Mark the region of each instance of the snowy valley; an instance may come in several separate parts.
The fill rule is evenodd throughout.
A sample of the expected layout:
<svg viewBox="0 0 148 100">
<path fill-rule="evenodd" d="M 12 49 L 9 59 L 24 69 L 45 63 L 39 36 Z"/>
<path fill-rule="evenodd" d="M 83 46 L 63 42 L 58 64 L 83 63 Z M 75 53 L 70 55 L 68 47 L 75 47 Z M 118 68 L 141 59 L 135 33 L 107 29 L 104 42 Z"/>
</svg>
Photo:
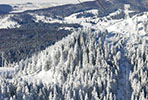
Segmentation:
<svg viewBox="0 0 148 100">
<path fill-rule="evenodd" d="M 45 39 L 46 36 L 52 37 L 54 32 L 58 34 L 53 44 L 47 45 L 42 49 L 38 50 L 35 54 L 34 52 L 28 56 L 17 61 L 9 63 L 2 58 L 2 67 L 0 67 L 0 100 L 148 100 L 148 12 L 146 11 L 134 10 L 131 5 L 125 4 L 119 9 L 112 8 L 104 14 L 103 9 L 97 7 L 94 1 L 90 2 L 84 2 L 83 5 L 78 4 L 59 6 L 53 9 L 49 8 L 41 10 L 29 11 L 17 14 L 13 13 L 6 15 L 0 17 L 0 29 L 4 32 L 8 29 L 16 29 L 25 30 L 18 32 L 23 32 L 33 27 L 34 30 L 38 28 L 45 31 L 35 31 L 40 35 L 45 35 L 45 37 L 37 36 L 39 38 L 29 38 L 32 40 L 41 39 Z M 42 34 L 51 30 L 50 34 Z M 18 38 L 15 34 L 11 36 Z M 34 31 L 31 31 L 26 34 L 29 34 Z M 109 0 L 114 2 L 117 0 Z M 66 10 L 68 12 L 61 13 Z M 62 8 L 61 12 L 58 10 Z M 85 6 L 84 10 L 81 9 Z M 57 39 L 60 35 L 61 38 Z M 38 40 L 37 42 L 42 42 Z M 25 34 L 21 36 L 25 36 Z"/>
</svg>

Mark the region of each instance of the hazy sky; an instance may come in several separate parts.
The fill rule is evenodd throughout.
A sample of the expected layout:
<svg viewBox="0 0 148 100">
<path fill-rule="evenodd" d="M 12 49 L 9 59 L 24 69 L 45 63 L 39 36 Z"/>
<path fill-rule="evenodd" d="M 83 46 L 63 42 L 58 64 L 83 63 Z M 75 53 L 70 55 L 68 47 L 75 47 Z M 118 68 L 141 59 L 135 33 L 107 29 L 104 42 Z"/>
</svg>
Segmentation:
<svg viewBox="0 0 148 100">
<path fill-rule="evenodd" d="M 16 3 L 20 3 L 33 2 L 33 3 L 36 2 L 46 2 L 55 1 L 53 0 L 0 0 L 0 4 L 9 4 Z"/>
<path fill-rule="evenodd" d="M 44 2 L 42 3 L 47 2 L 57 2 L 59 3 L 62 2 L 60 3 L 64 2 L 71 3 L 75 3 L 79 1 L 77 0 L 0 0 L 0 4 L 16 4 L 21 3 L 32 2 L 33 3 Z M 83 2 L 84 1 L 94 1 L 92 0 L 79 0 Z"/>
</svg>

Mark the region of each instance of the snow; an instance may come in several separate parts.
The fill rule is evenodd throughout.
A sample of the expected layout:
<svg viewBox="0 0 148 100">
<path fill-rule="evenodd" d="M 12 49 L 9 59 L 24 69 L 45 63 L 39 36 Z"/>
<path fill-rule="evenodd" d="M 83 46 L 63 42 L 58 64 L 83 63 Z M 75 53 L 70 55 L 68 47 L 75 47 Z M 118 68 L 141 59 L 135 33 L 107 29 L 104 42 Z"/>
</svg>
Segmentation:
<svg viewBox="0 0 148 100">
<path fill-rule="evenodd" d="M 83 25 L 84 27 L 97 29 L 98 27 L 99 26 L 108 30 L 108 32 L 114 32 L 123 34 L 128 36 L 129 37 L 133 34 L 134 34 L 142 36 L 146 34 L 148 32 L 144 31 L 147 30 L 147 26 L 144 25 L 147 23 L 148 13 L 146 13 L 141 16 L 136 15 L 131 18 L 121 19 L 111 19 L 111 15 L 112 16 L 116 15 L 122 12 L 119 10 L 115 12 L 114 12 L 107 16 L 101 19 L 102 18 L 97 17 L 98 13 L 97 10 L 93 9 L 95 10 L 89 10 L 84 12 L 84 13 L 86 12 L 90 12 L 94 14 L 95 15 L 92 19 L 92 17 L 83 18 L 85 17 L 79 18 L 75 17 L 79 14 L 82 14 L 83 12 L 73 14 L 67 17 L 65 17 L 64 22 L 67 23 L 77 23 Z M 97 24 L 92 25 L 91 22 L 93 22 Z M 108 17 L 111 20 L 107 20 Z"/>
<path fill-rule="evenodd" d="M 46 23 L 50 23 L 53 19 L 52 18 L 41 15 L 35 14 L 30 13 L 30 15 L 31 15 L 35 18 L 34 21 L 38 23 L 38 22 L 42 21 L 40 22 Z"/>
<path fill-rule="evenodd" d="M 114 23 L 116 24 L 110 25 L 111 24 L 103 26 L 108 28 L 106 29 L 110 32 L 114 32 L 123 34 L 131 39 L 131 43 L 132 42 L 135 40 L 133 36 L 141 36 L 141 37 L 147 34 L 147 30 L 146 32 L 147 26 L 144 25 L 147 23 L 148 13 L 145 13 L 145 14 L 141 16 L 137 16 L 137 15 L 131 18 L 128 18 L 124 20 L 119 20 L 121 21 Z"/>
<path fill-rule="evenodd" d="M 15 68 L 5 67 L 0 67 L 0 73 L 9 71 L 10 72 L 15 71 Z"/>
<path fill-rule="evenodd" d="M 14 15 L 7 15 L 5 16 L 0 18 L 0 29 L 5 28 L 17 28 L 21 26 L 16 22 L 10 20 L 10 17 Z"/>
<path fill-rule="evenodd" d="M 51 70 L 44 72 L 46 71 L 40 71 L 39 73 L 33 74 L 22 76 L 20 77 L 24 80 L 28 80 L 26 81 L 31 82 L 41 81 L 47 84 L 51 84 L 49 83 L 55 84 L 56 82 L 56 80 L 53 75 L 54 75 L 53 72 L 54 71 L 49 71 Z"/>
<path fill-rule="evenodd" d="M 32 83 L 35 83 L 36 81 L 40 81 L 52 87 L 53 83 L 54 84 L 64 92 L 62 96 L 69 100 L 67 96 L 67 92 L 79 92 L 78 96 L 83 93 L 83 97 L 89 93 L 90 93 L 91 97 L 102 99 L 119 100 L 127 100 L 132 98 L 132 96 L 137 96 L 134 94 L 139 94 L 144 98 L 143 94 L 141 95 L 142 88 L 146 86 L 147 78 L 147 71 L 145 67 L 148 61 L 148 58 L 144 58 L 147 56 L 147 45 L 145 41 L 148 41 L 148 29 L 148 12 L 142 13 L 144 15 L 138 14 L 130 18 L 129 16 L 125 18 L 121 19 L 111 19 L 111 17 L 122 12 L 120 10 L 112 13 L 109 15 L 102 18 L 97 17 L 98 13 L 97 9 L 94 9 L 83 12 L 76 13 L 69 16 L 65 17 L 63 21 L 35 14 L 31 14 L 36 18 L 35 20 L 36 22 L 53 23 L 57 22 L 62 23 L 78 23 L 84 27 L 74 32 L 68 36 L 57 42 L 53 45 L 48 47 L 44 50 L 28 59 L 22 61 L 11 66 L 18 68 L 18 72 L 15 78 L 22 78 L 22 80 Z M 82 14 L 87 12 L 95 14 L 93 17 L 83 17 L 77 18 L 77 15 Z M 0 68 L 0 73 L 7 72 L 13 72 L 16 70 L 12 68 Z M 4 17 L 7 18 L 3 21 L 1 23 L 9 20 L 9 17 Z M 99 98 L 97 95 L 98 91 L 96 90 L 96 86 L 99 90 Z M 92 28 L 95 29 L 95 33 L 91 31 Z M 70 30 L 69 26 L 64 28 Z M 106 95 L 104 94 L 104 90 L 106 90 Z M 19 71 L 19 66 L 22 67 Z M 144 81 L 137 80 L 139 79 L 144 80 Z M 91 94 L 93 91 L 95 95 Z M 53 91 L 49 89 L 49 92 Z M 92 22 L 96 24 L 92 24 Z M 89 91 L 85 90 L 89 89 Z"/>
<path fill-rule="evenodd" d="M 148 21 L 148 13 L 146 12 L 144 12 L 144 14 L 139 16 L 138 14 L 130 18 L 131 17 L 128 17 L 124 19 L 112 19 L 111 16 L 114 16 L 121 13 L 122 11 L 120 9 L 114 12 L 109 14 L 109 15 L 102 18 L 97 17 L 98 13 L 99 12 L 95 9 L 91 9 L 93 10 L 88 10 L 84 12 L 75 13 L 71 15 L 64 18 L 64 20 L 53 19 L 49 17 L 46 17 L 38 15 L 32 15 L 36 18 L 36 22 L 43 21 L 41 22 L 48 23 L 62 23 L 75 24 L 79 24 L 86 28 L 93 28 L 98 30 L 101 29 L 107 29 L 109 33 L 118 33 L 123 34 L 127 37 L 129 38 L 130 42 L 134 42 L 135 41 L 134 36 L 141 36 L 141 37 L 146 35 L 148 31 L 148 29 L 147 31 L 148 25 L 146 24 Z M 95 15 L 92 17 L 83 17 L 77 18 L 77 15 L 82 14 L 84 13 L 91 13 Z M 66 29 L 70 30 L 72 29 L 67 27 Z M 145 37 L 146 40 L 148 40 L 148 37 Z M 94 23 L 96 24 L 91 24 Z M 61 29 L 60 27 L 59 29 Z"/>
<path fill-rule="evenodd" d="M 76 23 L 82 25 L 83 25 L 83 26 L 88 28 L 89 26 L 89 28 L 92 27 L 92 24 L 90 23 L 91 21 L 96 23 L 97 19 L 96 16 L 97 18 L 98 12 L 96 9 L 91 9 L 93 10 L 90 10 L 83 12 L 73 14 L 67 17 L 65 17 L 63 22 L 68 23 Z M 82 14 L 84 13 L 91 13 L 95 15 L 95 17 L 93 18 L 90 17 L 84 18 L 85 17 L 77 18 L 77 15 Z"/>
<path fill-rule="evenodd" d="M 4 67 L 0 67 L 0 80 L 4 79 L 7 77 L 15 74 L 16 70 L 16 68 Z M 11 79 L 13 78 L 11 77 L 9 78 L 6 79 L 12 80 Z M 13 77 L 14 77 L 15 76 L 13 76 Z"/>
</svg>

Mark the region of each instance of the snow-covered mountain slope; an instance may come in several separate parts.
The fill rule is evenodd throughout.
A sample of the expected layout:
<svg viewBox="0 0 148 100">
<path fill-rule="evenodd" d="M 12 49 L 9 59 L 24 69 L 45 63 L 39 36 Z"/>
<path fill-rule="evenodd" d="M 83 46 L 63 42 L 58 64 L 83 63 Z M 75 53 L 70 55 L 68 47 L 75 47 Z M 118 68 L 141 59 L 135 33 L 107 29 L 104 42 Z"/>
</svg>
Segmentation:
<svg viewBox="0 0 148 100">
<path fill-rule="evenodd" d="M 58 42 L 54 45 L 47 48 L 43 51 L 38 54 L 14 64 L 9 65 L 17 70 L 11 75 L 4 75 L 2 81 L 1 79 L 1 84 L 9 84 L 7 85 L 1 86 L 1 92 L 2 90 L 1 98 L 11 98 L 19 100 L 22 99 L 30 100 L 34 99 L 53 100 L 71 100 L 69 99 L 78 100 L 100 100 L 98 99 L 107 100 L 147 100 L 148 98 L 147 93 L 148 95 L 147 85 L 148 87 L 148 64 L 148 52 L 147 27 L 147 12 L 142 14 L 133 16 L 132 18 L 129 18 L 117 20 L 107 20 L 107 17 L 100 18 L 96 18 L 86 17 L 85 21 L 81 20 L 81 24 L 84 25 L 84 28 L 74 32 L 70 35 Z M 84 23 L 89 23 L 89 21 L 96 22 L 96 24 L 87 25 Z M 68 18 L 75 19 L 74 14 L 69 17 L 65 18 L 66 21 Z M 96 14 L 95 10 L 87 12 L 92 12 Z M 78 21 L 74 20 L 74 22 L 80 22 Z M 6 70 L 1 70 L 4 72 Z"/>
<path fill-rule="evenodd" d="M 95 1 L 88 1 L 90 2 L 85 2 L 84 1 L 83 6 L 79 4 L 67 5 L 59 6 L 55 7 L 49 6 L 52 8 L 44 7 L 44 9 L 41 9 L 42 7 L 37 10 L 35 6 L 36 6 L 35 4 L 31 3 L 23 4 L 25 9 L 28 9 L 27 4 L 30 8 L 31 7 L 36 10 L 27 11 L 23 13 L 15 14 L 12 15 L 14 16 L 9 16 L 10 18 L 8 19 L 11 19 L 4 22 L 2 22 L 1 27 L 5 27 L 6 28 L 8 23 L 7 22 L 11 21 L 12 23 L 16 23 L 10 27 L 8 28 L 12 28 L 16 26 L 21 26 L 20 23 L 25 23 L 40 22 L 40 21 L 44 23 L 56 23 L 54 22 L 61 23 L 76 23 L 80 24 L 80 23 L 86 26 L 91 26 L 91 24 L 97 24 L 98 21 L 102 23 L 106 23 L 102 21 L 106 21 L 112 18 L 113 20 L 114 18 L 113 22 L 116 19 L 120 19 L 125 17 L 125 10 L 124 5 L 123 3 L 119 9 L 116 8 L 118 7 L 117 3 L 115 7 L 110 6 L 103 4 L 106 8 L 106 11 L 103 11 L 102 8 L 99 7 Z M 141 10 L 133 10 L 133 8 L 128 5 L 129 6 L 128 10 L 131 10 L 127 12 L 129 12 L 129 16 L 133 16 Z M 3 19 L 0 20 L 5 20 L 8 18 L 2 17 Z M 102 17 L 104 17 L 104 19 L 100 19 L 100 15 Z M 68 2 L 68 0 L 66 4 L 70 4 Z M 85 8 L 81 8 L 84 6 L 85 6 Z M 61 4 L 63 3 L 58 2 Z M 44 3 L 47 4 L 48 6 L 48 3 Z M 61 12 L 58 11 L 61 10 Z M 106 14 L 103 13 L 106 12 Z M 59 1 L 54 1 L 57 2 Z M 75 3 L 77 2 L 72 2 Z M 42 5 L 44 5 L 43 3 Z M 17 10 L 17 7 L 16 8 Z M 23 8 L 22 9 L 23 11 Z M 72 19 L 74 20 L 71 20 Z M 107 23 L 108 24 L 108 21 Z"/>
<path fill-rule="evenodd" d="M 44 16 L 40 14 L 36 13 L 27 13 L 37 23 L 58 23 L 75 24 L 79 24 L 84 26 L 80 28 L 74 29 L 73 33 L 64 38 L 53 45 L 48 47 L 44 50 L 26 59 L 16 63 L 11 64 L 7 65 L 6 63 L 4 68 L 0 68 L 0 99 L 21 100 L 148 100 L 148 34 L 148 25 L 148 12 L 142 12 L 131 17 L 127 13 L 126 16 L 120 18 L 121 13 L 126 12 L 122 9 L 119 9 L 114 12 L 102 17 L 98 17 L 99 14 L 97 9 L 88 9 L 90 10 L 81 11 L 74 13 L 63 18 L 55 18 L 48 16 Z M 66 28 L 64 27 L 58 27 L 61 28 Z"/>
<path fill-rule="evenodd" d="M 0 17 L 0 29 L 14 28 L 18 28 L 20 26 L 17 22 L 13 21 L 10 19 L 13 15 L 9 14 L 11 15 L 4 15 Z"/>
</svg>

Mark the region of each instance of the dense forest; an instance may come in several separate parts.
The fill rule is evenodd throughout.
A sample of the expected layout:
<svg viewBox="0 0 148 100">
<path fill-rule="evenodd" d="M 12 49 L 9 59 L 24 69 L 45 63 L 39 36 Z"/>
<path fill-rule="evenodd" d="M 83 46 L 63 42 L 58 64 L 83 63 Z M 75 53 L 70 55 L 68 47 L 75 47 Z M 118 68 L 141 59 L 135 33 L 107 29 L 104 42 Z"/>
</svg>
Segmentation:
<svg viewBox="0 0 148 100">
<path fill-rule="evenodd" d="M 1 93 L 0 97 L 3 99 L 18 100 L 24 99 L 25 100 L 83 100 L 126 100 L 148 100 L 147 92 L 148 94 L 147 88 L 148 82 L 147 80 L 148 76 L 147 72 L 148 70 L 147 63 L 148 65 L 147 48 L 148 50 L 145 40 L 138 39 L 132 44 L 126 43 L 127 38 L 120 34 L 111 34 L 106 31 L 93 32 L 89 30 L 85 31 L 78 31 L 73 33 L 67 37 L 58 42 L 54 45 L 47 48 L 40 53 L 18 63 L 16 63 L 10 66 L 18 68 L 17 72 L 5 73 L 2 74 L 5 80 L 1 80 Z M 112 35 L 115 41 L 109 41 L 111 37 L 108 36 Z M 41 76 L 41 73 L 45 73 L 46 78 Z M 44 81 L 39 81 L 40 77 Z M 136 47 L 136 43 L 140 44 Z M 12 78 L 12 82 L 8 80 Z"/>
<path fill-rule="evenodd" d="M 76 24 L 64 24 L 54 23 L 50 24 L 38 23 L 40 24 L 34 23 L 25 23 L 27 24 L 23 24 L 20 28 L 12 29 L 0 29 L 0 44 L 1 58 L 2 56 L 2 52 L 3 54 L 4 52 L 3 57 L 6 61 L 8 63 L 16 62 L 21 60 L 22 59 L 26 59 L 24 58 L 29 57 L 33 54 L 45 49 L 47 47 L 54 44 L 56 42 L 60 40 L 64 37 L 68 35 L 72 32 L 72 30 L 68 30 L 60 29 L 60 30 L 57 28 L 62 27 L 74 27 L 75 29 L 81 27 L 80 25 Z"/>
</svg>

